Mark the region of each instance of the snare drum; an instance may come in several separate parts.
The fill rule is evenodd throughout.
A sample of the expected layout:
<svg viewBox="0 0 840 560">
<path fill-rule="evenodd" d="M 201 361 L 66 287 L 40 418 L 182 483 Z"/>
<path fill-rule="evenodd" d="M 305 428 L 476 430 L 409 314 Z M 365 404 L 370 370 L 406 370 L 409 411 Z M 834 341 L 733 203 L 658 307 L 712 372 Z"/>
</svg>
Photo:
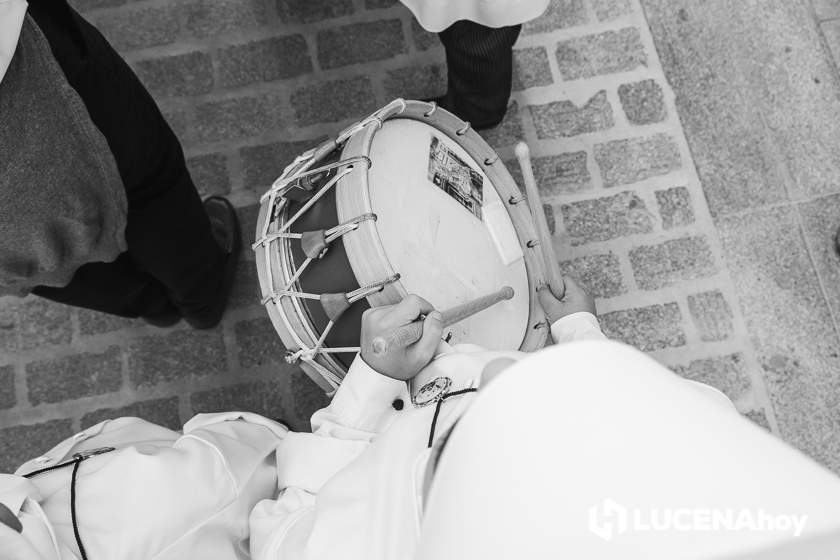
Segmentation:
<svg viewBox="0 0 840 560">
<path fill-rule="evenodd" d="M 545 281 L 529 207 L 496 152 L 463 121 L 431 103 L 398 99 L 324 144 L 298 157 L 262 197 L 254 247 L 264 305 L 288 352 L 287 361 L 299 364 L 327 393 L 337 388 L 359 348 L 361 316 L 367 308 L 397 303 L 413 292 L 443 310 L 511 285 L 516 295 L 444 330 L 452 344 L 470 342 L 491 350 L 536 350 L 544 345 L 548 331 L 535 289 Z"/>
</svg>

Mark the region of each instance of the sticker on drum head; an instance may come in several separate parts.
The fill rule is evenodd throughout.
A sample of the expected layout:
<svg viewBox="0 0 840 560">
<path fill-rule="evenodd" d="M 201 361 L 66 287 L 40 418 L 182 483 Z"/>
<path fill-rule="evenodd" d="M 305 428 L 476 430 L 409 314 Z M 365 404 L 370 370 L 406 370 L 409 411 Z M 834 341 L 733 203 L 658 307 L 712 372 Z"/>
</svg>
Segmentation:
<svg viewBox="0 0 840 560">
<path fill-rule="evenodd" d="M 466 163 L 443 143 L 433 135 L 430 146 L 428 177 L 430 181 L 467 209 L 480 220 L 482 219 L 483 187 L 483 177 Z"/>
</svg>

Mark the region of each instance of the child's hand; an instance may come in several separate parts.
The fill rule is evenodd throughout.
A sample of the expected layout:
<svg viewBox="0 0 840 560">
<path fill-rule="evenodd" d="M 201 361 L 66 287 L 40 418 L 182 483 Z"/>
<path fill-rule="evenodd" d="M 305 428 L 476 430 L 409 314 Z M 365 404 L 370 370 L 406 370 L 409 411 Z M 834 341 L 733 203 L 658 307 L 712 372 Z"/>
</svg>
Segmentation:
<svg viewBox="0 0 840 560">
<path fill-rule="evenodd" d="M 361 357 L 371 368 L 388 377 L 400 380 L 408 380 L 417 375 L 432 359 L 441 337 L 443 328 L 440 313 L 435 310 L 429 302 L 415 295 L 408 295 L 400 304 L 369 309 L 363 313 L 361 335 Z M 418 319 L 422 315 L 426 315 L 423 327 L 423 334 L 420 340 L 407 346 L 391 345 L 382 353 L 374 353 L 372 345 L 376 337 L 386 337 L 401 326 L 409 324 Z"/>
<path fill-rule="evenodd" d="M 561 318 L 576 312 L 588 312 L 596 315 L 596 309 L 594 299 L 580 286 L 571 278 L 567 276 L 564 278 L 565 288 L 565 294 L 562 300 L 558 300 L 552 293 L 547 284 L 538 290 L 538 297 L 541 304 L 550 323 L 553 323 Z"/>
</svg>

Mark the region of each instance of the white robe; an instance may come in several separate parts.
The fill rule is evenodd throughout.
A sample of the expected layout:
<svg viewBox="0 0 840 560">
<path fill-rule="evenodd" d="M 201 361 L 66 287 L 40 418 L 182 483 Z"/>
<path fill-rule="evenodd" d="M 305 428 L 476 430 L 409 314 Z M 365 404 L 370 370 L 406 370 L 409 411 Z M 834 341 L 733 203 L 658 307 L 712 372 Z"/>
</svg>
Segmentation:
<svg viewBox="0 0 840 560">
<path fill-rule="evenodd" d="M 278 478 L 281 492 L 279 499 L 260 502 L 251 514 L 251 552 L 255 560 L 322 560 L 340 558 L 344 560 L 390 560 L 411 558 L 417 545 L 422 511 L 422 484 L 429 455 L 428 441 L 435 408 L 434 404 L 418 408 L 413 405 L 405 383 L 380 375 L 357 357 L 329 406 L 315 413 L 312 418 L 313 433 L 289 433 L 278 448 Z M 435 358 L 420 374 L 414 389 L 435 377 L 446 376 L 452 380 L 451 391 L 479 386 L 482 372 L 487 364 L 501 357 L 520 359 L 528 354 L 517 352 L 491 352 L 472 345 L 444 346 L 446 351 Z M 604 338 L 596 318 L 590 313 L 575 313 L 552 324 L 552 336 L 558 344 L 575 340 Z M 469 393 L 448 399 L 442 404 L 435 431 L 435 440 L 441 438 L 468 407 L 476 396 Z M 399 398 L 403 403 L 402 410 L 396 410 L 393 404 Z"/>
<path fill-rule="evenodd" d="M 411 10 L 418 21 L 426 30 L 433 32 L 439 32 L 445 29 L 458 20 L 470 20 L 491 27 L 500 27 L 520 24 L 540 16 L 549 4 L 551 0 L 401 0 Z"/>
<path fill-rule="evenodd" d="M 275 449 L 287 432 L 285 426 L 251 413 L 200 414 L 185 425 L 183 434 L 134 418 L 123 418 L 98 424 L 61 443 L 41 457 L 29 461 L 13 475 L 0 475 L 0 500 L 23 524 L 23 536 L 43 560 L 74 560 L 80 557 L 70 517 L 70 465 L 29 478 L 20 476 L 72 460 L 75 453 L 112 446 L 117 449 L 88 458 L 79 464 L 76 486 L 76 514 L 81 541 L 90 559 L 129 560 L 180 560 L 190 558 L 205 560 L 246 560 L 249 556 L 248 512 L 261 500 L 274 497 L 277 491 Z M 0 559 L 4 545 L 0 538 Z"/>
</svg>

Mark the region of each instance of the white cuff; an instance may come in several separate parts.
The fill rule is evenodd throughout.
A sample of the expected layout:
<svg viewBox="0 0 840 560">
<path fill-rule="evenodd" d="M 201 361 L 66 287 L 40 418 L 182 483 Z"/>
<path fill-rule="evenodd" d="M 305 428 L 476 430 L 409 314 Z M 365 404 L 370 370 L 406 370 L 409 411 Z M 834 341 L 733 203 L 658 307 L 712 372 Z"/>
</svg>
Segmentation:
<svg viewBox="0 0 840 560">
<path fill-rule="evenodd" d="M 381 424 L 384 414 L 393 411 L 392 402 L 406 392 L 406 382 L 393 379 L 379 373 L 369 366 L 361 357 L 357 354 L 329 407 L 341 425 L 362 430 L 376 432 Z"/>
<path fill-rule="evenodd" d="M 597 318 L 594 314 L 587 312 L 576 312 L 561 318 L 554 322 L 551 327 L 551 332 L 556 344 L 560 344 L 577 340 L 602 340 L 607 338 L 602 332 Z"/>
</svg>

